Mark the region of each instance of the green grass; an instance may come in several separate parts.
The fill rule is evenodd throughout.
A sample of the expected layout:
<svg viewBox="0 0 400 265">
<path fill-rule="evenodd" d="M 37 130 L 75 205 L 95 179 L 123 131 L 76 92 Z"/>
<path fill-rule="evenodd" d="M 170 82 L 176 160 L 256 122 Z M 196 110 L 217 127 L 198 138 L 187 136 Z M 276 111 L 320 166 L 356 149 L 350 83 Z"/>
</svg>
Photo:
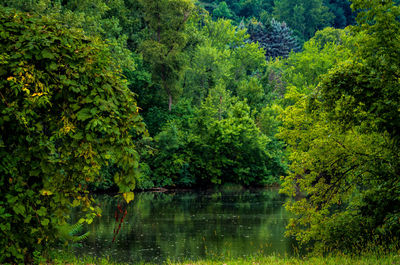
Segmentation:
<svg viewBox="0 0 400 265">
<path fill-rule="evenodd" d="M 386 265 L 400 264 L 400 255 L 389 255 L 384 257 L 370 256 L 356 257 L 342 256 L 320 257 L 314 257 L 302 259 L 298 258 L 283 258 L 274 256 L 266 257 L 262 257 L 246 259 L 241 259 L 222 261 L 201 261 L 195 262 L 173 263 L 166 263 L 172 265 L 184 264 L 199 265 L 219 265 L 223 264 L 230 265 L 254 265 L 256 264 L 271 265 L 321 265 L 375 265 L 379 264 Z"/>
<path fill-rule="evenodd" d="M 274 256 L 264 257 L 260 256 L 256 257 L 220 260 L 207 260 L 176 262 L 168 261 L 163 264 L 170 265 L 247 265 L 258 265 L 256 264 L 265 265 L 379 265 L 400 265 L 400 253 L 391 253 L 383 255 L 373 254 L 368 254 L 360 256 L 353 256 L 337 254 L 329 256 L 323 257 L 322 256 L 301 258 L 295 258 Z M 63 253 L 58 253 L 55 258 L 54 256 L 50 262 L 42 262 L 49 264 L 74 264 L 78 265 L 89 264 L 115 265 L 123 263 L 114 263 L 105 258 L 101 259 L 90 257 L 77 258 L 71 254 Z M 161 263 L 138 263 L 138 265 L 155 265 Z"/>
</svg>

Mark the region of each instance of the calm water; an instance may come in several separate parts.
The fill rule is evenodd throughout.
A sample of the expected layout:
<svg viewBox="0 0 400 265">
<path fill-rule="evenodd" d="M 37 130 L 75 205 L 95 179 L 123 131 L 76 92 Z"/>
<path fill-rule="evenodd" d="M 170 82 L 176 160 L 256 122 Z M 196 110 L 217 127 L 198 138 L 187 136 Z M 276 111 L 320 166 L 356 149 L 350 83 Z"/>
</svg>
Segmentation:
<svg viewBox="0 0 400 265">
<path fill-rule="evenodd" d="M 284 197 L 278 194 L 277 190 L 248 190 L 232 192 L 189 192 L 163 193 L 137 193 L 135 199 L 127 208 L 127 214 L 115 242 L 112 242 L 114 235 L 113 231 L 119 225 L 115 220 L 115 213 L 119 201 L 110 196 L 103 196 L 98 198 L 102 205 L 103 211 L 102 217 L 97 219 L 89 228 L 91 232 L 89 239 L 84 242 L 83 246 L 75 248 L 76 254 L 103 257 L 109 257 L 112 261 L 133 263 L 142 261 L 160 263 L 167 259 L 171 260 L 215 258 L 274 254 L 288 255 L 292 254 L 291 241 L 284 237 L 284 230 L 287 223 L 288 215 L 283 207 Z"/>
</svg>

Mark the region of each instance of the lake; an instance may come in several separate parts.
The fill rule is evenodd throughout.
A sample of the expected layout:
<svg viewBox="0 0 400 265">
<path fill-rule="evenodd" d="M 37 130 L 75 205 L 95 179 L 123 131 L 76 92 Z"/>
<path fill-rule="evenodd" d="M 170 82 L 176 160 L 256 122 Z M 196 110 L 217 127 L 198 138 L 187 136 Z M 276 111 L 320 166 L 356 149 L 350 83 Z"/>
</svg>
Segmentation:
<svg viewBox="0 0 400 265">
<path fill-rule="evenodd" d="M 102 257 L 108 257 L 111 261 L 132 263 L 141 262 L 147 262 L 160 263 L 168 259 L 175 261 L 183 260 L 216 259 L 230 257 L 278 254 L 283 256 L 293 254 L 292 241 L 284 236 L 285 227 L 288 220 L 288 214 L 283 206 L 286 197 L 279 194 L 277 189 L 261 189 L 259 190 L 248 190 L 201 192 L 188 191 L 184 192 L 170 192 L 166 193 L 148 192 L 136 193 L 134 201 L 118 209 L 118 205 L 121 201 L 113 197 L 104 195 L 97 198 L 103 210 L 102 217 L 96 219 L 88 228 L 91 233 L 88 239 L 80 246 L 74 248 L 75 254 Z M 127 213 L 114 242 L 112 242 L 119 224 L 116 220 L 116 210 L 119 214 L 118 221 L 124 213 L 126 208 Z"/>
</svg>

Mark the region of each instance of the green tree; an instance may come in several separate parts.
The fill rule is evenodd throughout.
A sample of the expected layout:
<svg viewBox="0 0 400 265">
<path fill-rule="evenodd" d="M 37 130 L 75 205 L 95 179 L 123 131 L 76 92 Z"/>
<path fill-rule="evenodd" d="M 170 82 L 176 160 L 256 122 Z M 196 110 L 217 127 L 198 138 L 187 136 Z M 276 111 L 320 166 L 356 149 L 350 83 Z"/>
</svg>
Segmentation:
<svg viewBox="0 0 400 265">
<path fill-rule="evenodd" d="M 238 16 L 243 17 L 259 17 L 260 14 L 262 10 L 262 2 L 264 1 L 258 0 L 241 0 L 240 2 L 239 0 L 239 5 L 240 11 L 238 12 Z"/>
<path fill-rule="evenodd" d="M 199 107 L 173 119 L 165 125 L 163 129 L 155 138 L 157 142 L 157 149 L 161 152 L 152 160 L 154 179 L 161 185 L 178 185 L 199 186 L 218 185 L 226 183 L 235 183 L 243 185 L 257 185 L 274 184 L 279 182 L 279 176 L 285 173 L 282 148 L 260 131 L 256 124 L 249 107 L 246 102 L 234 97 L 220 85 L 216 87 L 209 90 L 209 94 Z"/>
<path fill-rule="evenodd" d="M 181 53 L 187 42 L 187 35 L 185 32 L 185 27 L 194 10 L 194 3 L 190 0 L 141 0 L 140 2 L 143 7 L 144 19 L 147 24 L 147 28 L 150 32 L 150 38 L 143 41 L 140 46 L 140 49 L 146 62 L 151 65 L 153 82 L 155 87 L 160 87 L 167 96 L 168 100 L 168 109 L 171 111 L 173 100 L 179 93 L 179 88 L 176 84 L 180 77 L 183 66 L 181 59 Z"/>
<path fill-rule="evenodd" d="M 388 132 L 393 139 L 399 140 L 400 130 L 400 114 L 398 108 L 400 102 L 399 85 L 398 77 L 400 74 L 400 44 L 397 40 L 400 35 L 400 23 L 398 19 L 400 12 L 399 6 L 391 1 L 373 1 L 366 3 L 359 1 L 353 1 L 353 8 L 366 10 L 359 13 L 357 20 L 360 26 L 353 28 L 361 35 L 359 40 L 362 45 L 359 45 L 354 57 L 350 60 L 343 63 L 330 75 L 324 81 L 324 86 L 322 86 L 322 93 L 327 102 L 328 107 L 335 108 L 337 101 L 350 100 L 342 103 L 348 105 L 337 114 L 348 121 L 352 121 L 357 124 L 361 121 L 348 109 L 355 108 L 360 108 L 368 113 L 375 118 L 381 132 Z"/>
<path fill-rule="evenodd" d="M 347 59 L 354 50 L 355 42 L 353 39 L 348 37 L 349 33 L 347 30 L 328 28 L 325 29 L 317 32 L 314 37 L 304 44 L 302 52 L 297 53 L 293 53 L 285 60 L 277 60 L 271 63 L 270 66 L 281 71 L 281 78 L 287 88 L 295 87 L 298 92 L 309 94 L 321 80 L 323 74 L 325 74 L 338 63 Z"/>
<path fill-rule="evenodd" d="M 0 187 L 0 246 L 0 263 L 31 263 L 33 251 L 41 251 L 53 243 L 57 237 L 57 227 L 66 222 L 71 207 L 81 206 L 84 216 L 79 222 L 91 222 L 101 211 L 93 205 L 93 200 L 87 191 L 86 183 L 97 181 L 102 165 L 116 165 L 114 177 L 115 181 L 128 201 L 132 198 L 138 171 L 138 155 L 130 132 L 143 133 L 144 129 L 133 95 L 122 78 L 121 72 L 111 59 L 111 54 L 106 45 L 96 39 L 92 40 L 83 35 L 79 30 L 68 29 L 46 17 L 39 19 L 34 16 L 1 7 L 0 12 L 0 101 L 0 161 L 1 182 Z"/>
<path fill-rule="evenodd" d="M 218 7 L 213 10 L 213 16 L 220 18 L 231 18 L 232 16 L 231 10 L 229 8 L 226 3 L 226 2 L 223 1 L 218 4 Z"/>
<path fill-rule="evenodd" d="M 255 20 L 251 20 L 248 24 L 247 28 L 250 35 L 250 39 L 254 42 L 257 42 L 265 51 L 267 60 L 271 58 L 279 57 L 288 58 L 290 51 L 298 52 L 300 49 L 298 42 L 294 36 L 293 37 L 292 31 L 285 23 L 281 23 L 275 20 L 276 19 L 272 19 L 267 22 L 267 26 Z"/>
<path fill-rule="evenodd" d="M 247 35 L 245 29 L 239 29 L 231 24 L 231 21 L 222 19 L 215 21 L 206 18 L 203 26 L 198 33 L 201 37 L 201 41 L 191 50 L 185 54 L 189 61 L 182 79 L 182 84 L 186 97 L 193 98 L 193 103 L 200 104 L 208 94 L 209 90 L 219 85 L 227 88 L 232 91 L 234 95 L 238 94 L 238 87 L 244 88 L 251 82 L 254 87 L 258 74 L 263 71 L 263 67 L 265 64 L 265 57 L 264 52 L 256 43 L 247 43 Z M 241 89 L 241 97 L 253 96 L 249 94 L 242 94 L 246 89 Z"/>
<path fill-rule="evenodd" d="M 156 186 L 171 186 L 175 185 L 186 186 L 192 186 L 196 182 L 193 175 L 189 173 L 190 146 L 187 145 L 187 140 L 190 133 L 189 126 L 189 121 L 193 118 L 195 109 L 190 105 L 192 105 L 189 99 L 180 99 L 164 119 L 163 124 L 159 125 L 162 128 L 155 134 L 153 146 L 155 150 L 155 155 L 150 157 L 146 157 L 146 161 L 150 166 L 151 171 L 149 177 Z"/>
<path fill-rule="evenodd" d="M 259 19 L 263 14 L 268 13 L 272 13 L 274 4 L 274 0 L 224 0 L 226 1 L 219 0 L 213 1 L 206 0 L 202 1 L 197 1 L 197 4 L 204 8 L 210 13 L 215 15 L 220 14 L 223 10 L 223 14 L 227 14 L 228 9 L 231 17 L 223 16 L 223 17 L 232 19 L 235 25 L 239 24 L 243 18 L 248 19 L 253 17 Z M 220 17 L 219 15 L 216 17 Z M 216 14 L 213 13 L 216 12 Z"/>
<path fill-rule="evenodd" d="M 313 36 L 316 31 L 324 28 L 325 27 L 330 26 L 333 19 L 333 15 L 326 6 L 324 6 L 322 0 L 276 0 L 275 3 L 273 14 L 275 18 L 279 21 L 283 21 L 287 23 L 290 28 L 292 28 L 297 36 L 304 41 L 309 39 Z"/>
<path fill-rule="evenodd" d="M 353 35 L 348 37 L 355 43 L 344 58 L 334 64 L 331 70 L 324 75 L 317 86 L 309 86 L 309 90 L 302 90 L 295 86 L 290 88 L 285 97 L 291 104 L 287 106 L 283 114 L 283 125 L 279 134 L 287 142 L 291 163 L 291 174 L 284 180 L 283 191 L 292 196 L 301 199 L 290 201 L 286 206 L 295 214 L 288 226 L 288 234 L 293 235 L 302 243 L 314 243 L 317 248 L 323 251 L 334 249 L 349 250 L 360 250 L 379 244 L 386 246 L 392 244 L 398 249 L 399 223 L 399 211 L 397 206 L 400 202 L 399 181 L 400 166 L 398 136 L 398 126 L 399 82 L 397 76 L 399 76 L 399 52 L 397 40 L 400 36 L 398 18 L 400 8 L 391 1 L 353 1 L 354 7 L 363 9 L 358 18 L 359 25 L 352 30 Z"/>
<path fill-rule="evenodd" d="M 288 145 L 291 172 L 284 180 L 282 191 L 297 199 L 288 202 L 286 206 L 288 210 L 295 214 L 288 224 L 288 235 L 294 236 L 303 244 L 314 244 L 315 249 L 323 252 L 333 250 L 354 251 L 375 244 L 393 242 L 398 235 L 397 211 L 394 205 L 398 204 L 398 196 L 396 180 L 397 155 L 393 153 L 387 145 L 388 137 L 370 130 L 372 124 L 367 114 L 359 112 L 359 116 L 364 116 L 366 122 L 343 132 L 340 121 L 334 122 L 330 120 L 331 113 L 324 111 L 320 100 L 312 100 L 303 94 L 291 90 L 286 96 L 292 101 L 297 101 L 294 105 L 287 107 L 283 113 L 283 124 L 279 136 L 283 138 Z"/>
<path fill-rule="evenodd" d="M 277 183 L 279 176 L 285 173 L 282 161 L 282 152 L 274 146 L 270 138 L 263 134 L 257 126 L 251 114 L 250 109 L 246 102 L 230 96 L 220 85 L 215 88 L 209 94 L 196 113 L 190 125 L 190 130 L 191 134 L 188 138 L 188 145 L 190 148 L 192 156 L 190 159 L 190 169 L 200 183 L 210 184 L 235 183 L 246 185 L 268 184 Z"/>
<path fill-rule="evenodd" d="M 349 25 L 351 25 L 355 24 L 355 14 L 350 7 L 351 3 L 349 0 L 324 0 L 324 3 L 330 10 L 334 15 L 334 24 L 332 25 L 336 28 L 343 28 Z"/>
</svg>

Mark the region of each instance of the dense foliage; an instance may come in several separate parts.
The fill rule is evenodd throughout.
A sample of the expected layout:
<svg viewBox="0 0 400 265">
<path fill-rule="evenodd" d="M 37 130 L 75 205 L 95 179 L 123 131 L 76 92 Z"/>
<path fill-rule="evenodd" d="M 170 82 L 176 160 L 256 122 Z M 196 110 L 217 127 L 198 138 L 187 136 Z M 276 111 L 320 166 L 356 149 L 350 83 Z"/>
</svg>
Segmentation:
<svg viewBox="0 0 400 265">
<path fill-rule="evenodd" d="M 305 83 L 309 78 L 298 81 L 295 72 L 303 72 L 304 64 L 297 64 L 296 59 L 300 55 L 293 55 L 294 64 L 287 77 L 293 85 L 285 96 L 290 103 L 283 113 L 283 124 L 280 135 L 287 142 L 291 161 L 291 174 L 284 180 L 283 189 L 286 193 L 300 198 L 288 203 L 288 209 L 296 214 L 288 226 L 288 232 L 304 243 L 313 243 L 322 250 L 337 249 L 352 250 L 375 244 L 398 245 L 400 215 L 398 206 L 400 202 L 399 176 L 400 170 L 398 131 L 400 94 L 399 71 L 399 6 L 390 1 L 353 1 L 354 7 L 362 9 L 358 17 L 359 26 L 352 28 L 351 34 L 341 35 L 339 45 L 332 43 L 326 44 L 323 49 L 313 54 L 308 53 L 306 48 L 303 56 L 315 57 L 314 62 L 333 56 L 323 68 L 313 69 L 327 73 L 318 79 L 319 83 Z M 333 46 L 333 52 L 326 53 Z M 315 45 L 313 40 L 308 45 Z"/>
<path fill-rule="evenodd" d="M 38 19 L 32 16 L 12 10 L 1 8 L 0 15 L 0 77 L 0 113 L 0 144 L 1 176 L 0 197 L 1 241 L 0 263 L 31 262 L 32 254 L 43 249 L 57 238 L 57 227 L 65 222 L 71 207 L 81 206 L 84 214 L 80 222 L 90 222 L 101 210 L 94 206 L 91 197 L 87 194 L 86 183 L 98 181 L 100 168 L 111 164 L 117 165 L 118 169 L 114 177 L 121 191 L 130 197 L 138 174 L 138 156 L 130 131 L 143 132 L 144 128 L 132 93 L 128 89 L 117 67 L 110 59 L 110 53 L 105 45 L 99 41 L 86 38 L 79 31 L 67 30 L 61 25 L 50 19 Z"/>
<path fill-rule="evenodd" d="M 145 10 L 144 15 L 144 19 L 147 24 L 147 30 L 150 31 L 150 38 L 143 39 L 140 49 L 146 62 L 151 66 L 152 72 L 152 76 L 154 83 L 154 88 L 160 87 L 168 98 L 168 109 L 171 111 L 173 100 L 179 90 L 176 84 L 181 73 L 183 64 L 180 61 L 181 51 L 185 46 L 187 41 L 187 37 L 185 33 L 185 27 L 187 20 L 191 17 L 194 6 L 191 0 L 168 0 L 164 1 L 156 0 L 144 0 L 140 2 Z"/>
<path fill-rule="evenodd" d="M 34 250 L 40 252 L 57 240 L 59 228 L 68 218 L 67 212 L 72 207 L 81 206 L 84 214 L 81 222 L 90 222 L 98 213 L 87 191 L 119 189 L 128 201 L 133 198 L 132 188 L 148 189 L 156 187 L 205 187 L 230 183 L 251 186 L 282 183 L 282 191 L 293 198 L 286 206 L 294 214 L 287 232 L 303 243 L 323 250 L 363 248 L 369 242 L 389 244 L 399 237 L 399 177 L 400 93 L 399 79 L 400 45 L 399 0 L 352 0 L 352 11 L 348 0 L 201 0 L 83 0 L 50 1 L 46 0 L 0 0 L 0 138 L 0 220 L 0 262 L 31 262 Z"/>
<path fill-rule="evenodd" d="M 350 2 L 346 0 L 280 0 L 276 1 L 272 0 L 225 0 L 227 1 L 218 0 L 214 1 L 210 0 L 199 1 L 199 5 L 205 8 L 216 18 L 228 18 L 234 20 L 238 24 L 244 19 L 254 18 L 263 22 L 270 20 L 274 18 L 282 23 L 284 22 L 295 31 L 297 37 L 304 41 L 312 37 L 314 33 L 318 30 L 328 26 L 332 26 L 336 28 L 343 28 L 354 23 L 355 16 L 350 7 Z"/>
<path fill-rule="evenodd" d="M 234 183 L 246 185 L 274 184 L 285 171 L 282 160 L 283 156 L 278 143 L 261 132 L 251 114 L 250 109 L 246 102 L 232 96 L 220 86 L 211 90 L 209 95 L 201 105 L 183 118 L 175 118 L 167 123 L 155 139 L 160 153 L 151 161 L 155 181 L 162 185 L 177 183 L 184 186 L 201 185 L 205 188 L 211 184 Z"/>
</svg>

